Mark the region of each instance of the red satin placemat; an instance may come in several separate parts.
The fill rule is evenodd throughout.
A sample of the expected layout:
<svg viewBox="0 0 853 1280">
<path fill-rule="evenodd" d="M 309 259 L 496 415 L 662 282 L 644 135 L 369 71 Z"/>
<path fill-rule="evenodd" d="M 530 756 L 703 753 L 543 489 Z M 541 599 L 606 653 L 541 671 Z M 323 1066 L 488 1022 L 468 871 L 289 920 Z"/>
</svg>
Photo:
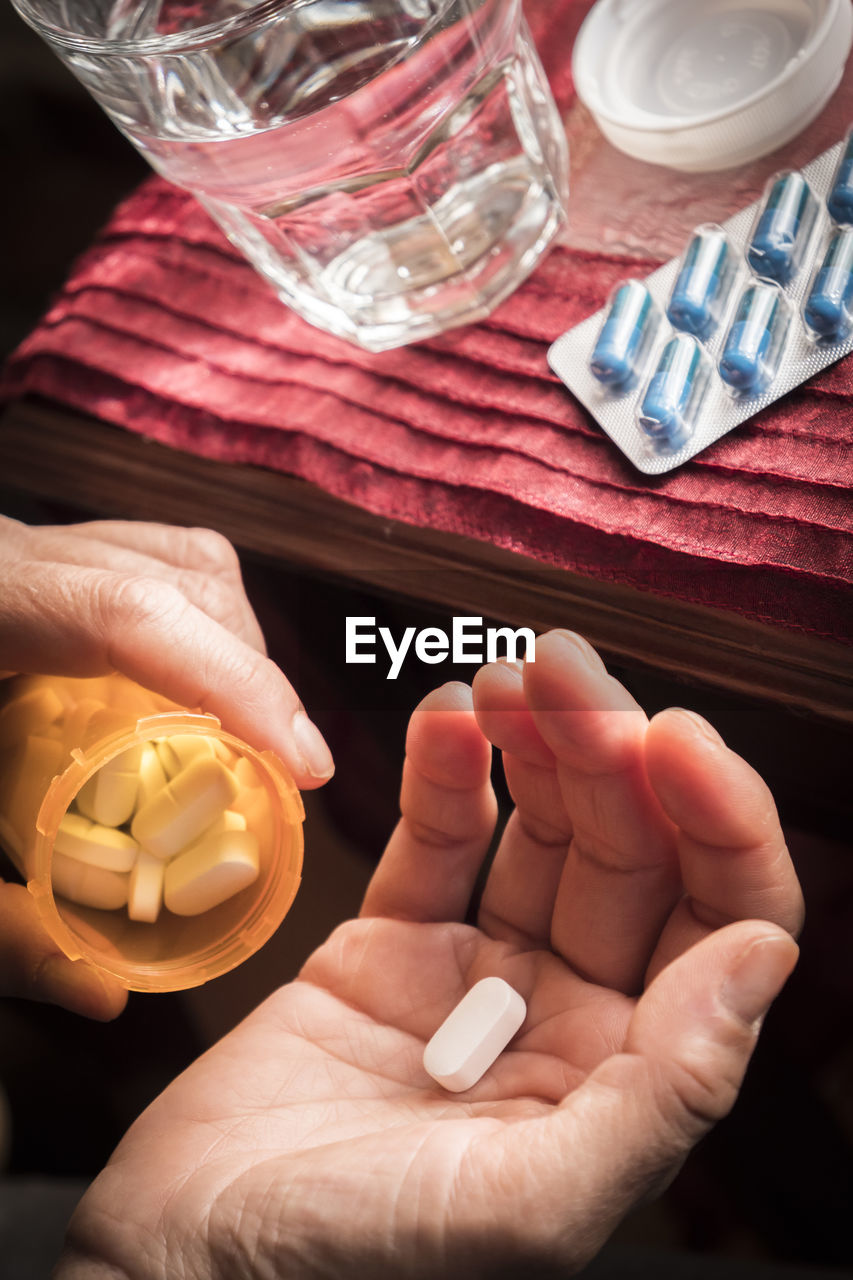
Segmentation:
<svg viewBox="0 0 853 1280">
<path fill-rule="evenodd" d="M 560 333 L 598 308 L 616 281 L 647 271 L 670 254 L 668 232 L 721 190 L 719 176 L 689 182 L 620 158 L 604 144 L 574 99 L 570 71 L 571 47 L 590 0 L 536 0 L 525 8 L 573 142 L 575 219 L 567 237 L 514 296 L 486 321 L 406 349 L 373 356 L 314 329 L 287 310 L 230 246 L 193 198 L 153 176 L 119 207 L 101 236 L 80 261 L 42 321 L 11 358 L 0 390 L 5 398 L 36 393 L 185 451 L 223 460 L 249 462 L 298 476 L 377 514 L 486 540 L 581 574 L 733 611 L 757 620 L 851 642 L 850 582 L 853 578 L 853 365 L 849 359 L 827 370 L 676 472 L 655 480 L 637 473 L 548 369 L 546 348 Z M 593 197 L 610 181 L 633 184 L 640 238 L 608 226 Z M 837 116 L 847 108 L 847 98 L 820 119 L 816 151 L 839 135 Z M 739 208 L 778 159 L 750 173 L 728 196 Z M 666 209 L 658 220 L 640 217 L 659 197 Z"/>
</svg>

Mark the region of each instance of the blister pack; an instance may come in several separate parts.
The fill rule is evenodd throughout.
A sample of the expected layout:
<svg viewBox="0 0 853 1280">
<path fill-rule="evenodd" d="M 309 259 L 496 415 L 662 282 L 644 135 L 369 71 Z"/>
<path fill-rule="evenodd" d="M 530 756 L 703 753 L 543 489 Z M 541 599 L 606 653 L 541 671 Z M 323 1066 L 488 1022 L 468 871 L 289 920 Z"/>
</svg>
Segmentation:
<svg viewBox="0 0 853 1280">
<path fill-rule="evenodd" d="M 683 253 L 643 279 L 627 279 L 614 290 L 604 308 L 554 341 L 547 355 L 552 369 L 589 410 L 618 447 L 642 473 L 657 475 L 673 470 L 821 370 L 853 350 L 853 128 L 846 138 L 800 170 L 778 171 L 768 182 L 762 198 L 721 224 L 696 227 Z"/>
</svg>

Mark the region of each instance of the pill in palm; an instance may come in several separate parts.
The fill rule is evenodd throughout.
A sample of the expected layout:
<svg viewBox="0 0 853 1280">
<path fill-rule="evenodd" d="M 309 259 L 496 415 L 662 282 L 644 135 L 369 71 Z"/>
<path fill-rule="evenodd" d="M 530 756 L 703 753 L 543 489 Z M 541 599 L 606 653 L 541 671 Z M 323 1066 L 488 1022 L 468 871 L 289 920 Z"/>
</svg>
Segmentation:
<svg viewBox="0 0 853 1280">
<path fill-rule="evenodd" d="M 165 862 L 144 850 L 140 850 L 130 873 L 128 895 L 128 917 L 139 922 L 150 923 L 156 922 L 162 905 L 164 882 Z"/>
<path fill-rule="evenodd" d="M 498 977 L 488 977 L 476 983 L 442 1023 L 425 1048 L 423 1062 L 427 1073 L 448 1091 L 459 1092 L 469 1089 L 478 1081 L 494 1062 L 520 1028 L 526 1015 L 525 1000 L 507 983 Z"/>
<path fill-rule="evenodd" d="M 76 797 L 77 806 L 81 813 L 98 823 L 108 826 L 116 827 L 128 821 L 136 808 L 139 780 L 139 771 L 144 748 L 140 745 L 130 748 L 105 763 L 83 786 Z"/>
<path fill-rule="evenodd" d="M 259 872 L 259 849 L 257 839 L 251 832 L 232 830 L 220 832 L 203 840 L 167 864 L 165 871 L 164 898 L 166 907 L 176 915 L 195 916 L 218 906 L 254 882 Z"/>
<path fill-rule="evenodd" d="M 80 814 L 67 813 L 59 824 L 54 842 L 54 849 L 63 855 L 93 866 L 121 873 L 130 871 L 136 859 L 138 848 L 136 841 L 126 834 L 113 828 L 93 823 Z"/>
<path fill-rule="evenodd" d="M 130 875 L 91 865 L 76 858 L 69 857 L 54 849 L 51 864 L 52 889 L 55 895 L 60 895 L 78 904 L 102 910 L 112 910 L 127 906 Z"/>
<path fill-rule="evenodd" d="M 227 809 L 238 793 L 238 785 L 231 772 L 213 756 L 203 756 L 195 760 L 178 774 L 136 814 L 131 825 L 131 835 L 149 852 L 161 858 L 171 858 L 200 836 L 211 823 Z"/>
</svg>

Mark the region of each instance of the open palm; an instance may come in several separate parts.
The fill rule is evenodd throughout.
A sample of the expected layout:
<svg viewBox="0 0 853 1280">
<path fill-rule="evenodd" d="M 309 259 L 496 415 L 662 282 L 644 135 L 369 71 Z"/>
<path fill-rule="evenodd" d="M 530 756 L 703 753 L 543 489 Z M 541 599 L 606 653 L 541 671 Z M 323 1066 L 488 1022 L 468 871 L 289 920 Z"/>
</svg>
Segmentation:
<svg viewBox="0 0 853 1280">
<path fill-rule="evenodd" d="M 282 988 L 171 1085 L 135 1124 L 76 1212 L 58 1277 L 192 1277 L 488 1275 L 509 1261 L 526 1273 L 539 1259 L 574 1266 L 587 1261 L 630 1207 L 671 1178 L 696 1139 L 733 1104 L 763 1013 L 794 963 L 802 902 L 769 793 L 757 775 L 696 718 L 674 710 L 651 722 L 579 638 L 555 632 L 539 641 L 536 662 L 522 671 L 503 663 L 482 669 L 473 687 L 448 686 L 426 699 L 410 722 L 399 824 L 370 884 L 360 919 L 346 923 L 308 960 L 298 980 Z M 431 1081 L 421 1065 L 425 1042 L 474 981 L 492 974 L 506 978 L 527 1000 L 528 1017 L 512 1045 L 473 1089 L 451 1096 Z M 488 776 L 492 742 L 500 748 L 515 808 L 488 870 L 475 927 L 463 923 L 492 837 L 496 807 Z"/>
</svg>

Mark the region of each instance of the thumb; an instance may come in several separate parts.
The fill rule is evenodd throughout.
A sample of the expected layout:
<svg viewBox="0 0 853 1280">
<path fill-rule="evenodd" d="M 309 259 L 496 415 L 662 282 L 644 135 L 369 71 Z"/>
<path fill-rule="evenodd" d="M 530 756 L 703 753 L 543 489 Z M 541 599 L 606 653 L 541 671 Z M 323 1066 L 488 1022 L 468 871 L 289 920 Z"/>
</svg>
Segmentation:
<svg viewBox="0 0 853 1280">
<path fill-rule="evenodd" d="M 127 993 L 114 979 L 83 960 L 72 961 L 62 954 L 42 927 L 33 898 L 22 884 L 7 884 L 0 880 L 0 998 L 10 996 L 50 1003 L 97 1020 L 107 1021 L 117 1017 L 127 1002 Z"/>
<path fill-rule="evenodd" d="M 742 921 L 716 931 L 661 971 L 636 1005 L 622 1052 L 607 1059 L 545 1119 L 514 1127 L 506 1137 L 500 1186 L 523 1185 L 540 1222 L 552 1224 L 552 1238 L 542 1243 L 576 1266 L 592 1257 L 627 1212 L 670 1183 L 694 1144 L 731 1109 L 737 1097 L 764 1015 L 796 963 L 799 948 L 787 932 L 765 921 Z M 522 1126 L 529 1141 L 519 1142 Z"/>
</svg>

